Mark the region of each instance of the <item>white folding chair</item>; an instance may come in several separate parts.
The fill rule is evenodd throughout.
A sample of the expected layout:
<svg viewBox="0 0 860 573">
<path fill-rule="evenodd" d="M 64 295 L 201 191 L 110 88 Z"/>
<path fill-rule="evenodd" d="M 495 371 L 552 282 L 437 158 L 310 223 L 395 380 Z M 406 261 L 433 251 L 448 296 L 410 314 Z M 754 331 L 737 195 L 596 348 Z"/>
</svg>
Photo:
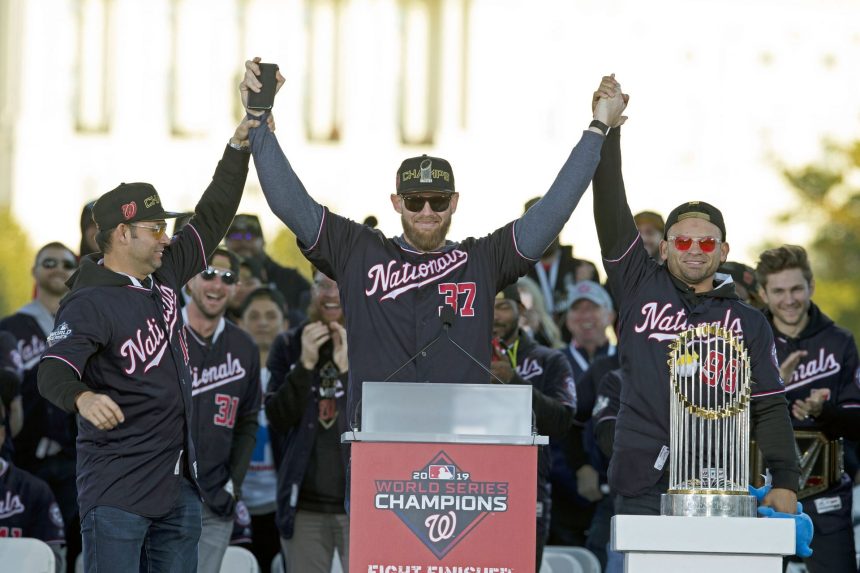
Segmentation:
<svg viewBox="0 0 860 573">
<path fill-rule="evenodd" d="M 552 573 L 584 573 L 583 569 L 574 557 L 560 552 L 548 552 L 545 550 L 543 557 L 543 564 L 549 565 L 550 569 Z"/>
<path fill-rule="evenodd" d="M 9 571 L 35 573 L 55 573 L 56 562 L 54 553 L 49 545 L 37 539 L 29 538 L 0 538 L 0 561 L 3 571 Z"/>
<path fill-rule="evenodd" d="M 333 557 L 331 570 L 330 573 L 343 573 L 339 554 L 336 547 L 335 549 Z"/>
<path fill-rule="evenodd" d="M 220 573 L 260 573 L 260 569 L 255 557 L 249 550 L 236 546 L 228 546 L 221 564 Z"/>
<path fill-rule="evenodd" d="M 583 547 L 577 546 L 549 546 L 545 548 L 545 552 L 548 550 L 553 553 L 557 553 L 567 555 L 573 558 L 581 566 L 583 573 L 601 573 L 601 566 L 598 558 L 589 550 Z"/>
<path fill-rule="evenodd" d="M 273 558 L 270 568 L 270 573 L 285 573 L 285 566 L 283 556 L 280 552 Z"/>
</svg>

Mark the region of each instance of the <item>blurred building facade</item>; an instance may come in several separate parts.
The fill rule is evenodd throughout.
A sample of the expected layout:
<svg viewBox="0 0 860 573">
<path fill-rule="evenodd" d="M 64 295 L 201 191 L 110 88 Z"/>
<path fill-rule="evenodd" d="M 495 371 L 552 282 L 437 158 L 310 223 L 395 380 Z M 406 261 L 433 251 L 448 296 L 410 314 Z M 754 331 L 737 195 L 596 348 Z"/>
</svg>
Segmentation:
<svg viewBox="0 0 860 573">
<path fill-rule="evenodd" d="M 860 132 L 860 74 L 860 36 L 852 22 L 860 21 L 860 5 L 846 0 L 685 1 L 507 0 L 0 0 L 0 198 L 28 229 L 35 244 L 58 238 L 76 245 L 79 207 L 123 181 L 148 181 L 157 186 L 169 208 L 190 209 L 205 186 L 241 114 L 236 90 L 246 58 L 256 55 L 280 65 L 287 82 L 275 104 L 279 140 L 314 197 L 356 220 L 374 212 L 384 232 L 395 233 L 400 225 L 388 205 L 396 168 L 404 157 L 433 152 L 451 160 L 463 199 L 451 230 L 455 237 L 484 234 L 518 215 L 526 199 L 544 193 L 590 118 L 589 97 L 602 74 L 615 71 L 633 96 L 625 139 L 625 173 L 634 207 L 666 211 L 691 195 L 723 204 L 731 227 L 756 228 L 775 194 L 788 194 L 773 166 L 773 156 L 799 161 L 814 156 L 821 136 L 851 137 Z M 562 239 L 575 243 L 580 256 L 599 259 L 589 207 L 577 210 Z M 268 233 L 280 228 L 267 209 L 252 171 L 241 210 L 260 212 Z M 743 251 L 760 239 L 735 235 L 732 246 Z"/>
</svg>

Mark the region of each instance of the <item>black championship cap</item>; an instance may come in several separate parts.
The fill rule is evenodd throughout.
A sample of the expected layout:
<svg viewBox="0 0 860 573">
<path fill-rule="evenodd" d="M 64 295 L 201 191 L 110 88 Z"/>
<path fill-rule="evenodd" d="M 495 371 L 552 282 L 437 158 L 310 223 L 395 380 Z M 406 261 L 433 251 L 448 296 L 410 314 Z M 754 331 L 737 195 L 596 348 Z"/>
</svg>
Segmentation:
<svg viewBox="0 0 860 573">
<path fill-rule="evenodd" d="M 227 233 L 228 239 L 232 233 L 248 233 L 253 237 L 262 237 L 262 229 L 258 216 L 251 214 L 237 214 L 234 218 Z"/>
<path fill-rule="evenodd" d="M 165 211 L 161 203 L 158 193 L 152 185 L 147 183 L 122 183 L 117 187 L 98 198 L 93 207 L 93 219 L 100 231 L 112 229 L 122 223 L 128 224 L 141 221 L 152 221 L 178 217 L 184 215 L 183 213 Z"/>
<path fill-rule="evenodd" d="M 671 211 L 666 221 L 664 234 L 664 238 L 668 236 L 668 232 L 673 225 L 685 219 L 692 218 L 702 219 L 711 223 L 718 227 L 722 234 L 722 241 L 726 241 L 726 230 L 723 216 L 719 209 L 705 202 L 699 201 L 690 201 L 675 208 Z"/>
<path fill-rule="evenodd" d="M 397 171 L 396 190 L 398 194 L 414 193 L 426 191 L 433 192 L 446 192 L 451 193 L 455 192 L 454 176 L 449 162 L 444 159 L 423 155 L 404 160 Z"/>
</svg>

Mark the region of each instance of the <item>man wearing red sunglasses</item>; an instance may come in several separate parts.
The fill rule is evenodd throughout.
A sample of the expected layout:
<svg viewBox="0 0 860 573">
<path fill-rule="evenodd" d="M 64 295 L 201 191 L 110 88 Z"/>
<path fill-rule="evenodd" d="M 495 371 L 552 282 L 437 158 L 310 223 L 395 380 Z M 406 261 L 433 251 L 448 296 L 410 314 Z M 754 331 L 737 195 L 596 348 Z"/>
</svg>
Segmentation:
<svg viewBox="0 0 860 573">
<path fill-rule="evenodd" d="M 353 421 L 363 381 L 385 380 L 445 382 L 483 382 L 488 381 L 495 294 L 527 272 L 561 230 L 589 184 L 600 154 L 607 125 L 617 123 L 623 103 L 620 97 L 603 99 L 594 110 L 594 122 L 586 129 L 546 195 L 518 219 L 481 238 L 456 242 L 445 239 L 459 200 L 450 163 L 437 157 L 421 156 L 405 160 L 397 171 L 396 188 L 389 200 L 401 219 L 404 234 L 390 239 L 378 231 L 336 215 L 311 199 L 274 137 L 261 129 L 252 130 L 251 146 L 262 189 L 273 212 L 295 233 L 306 256 L 323 272 L 338 283 L 346 318 L 350 371 L 348 417 Z M 424 348 L 441 333 L 440 315 L 445 307 L 456 317 L 449 336 L 473 357 L 474 361 L 452 345 L 445 342 Z M 244 90 L 260 91 L 258 60 L 246 62 Z"/>
<path fill-rule="evenodd" d="M 752 372 L 752 400 L 750 408 L 754 433 L 772 476 L 773 487 L 763 503 L 783 513 L 796 514 L 799 471 L 794 453 L 793 437 L 771 330 L 763 314 L 738 299 L 730 276 L 716 273 L 720 263 L 725 261 L 729 252 L 723 215 L 716 207 L 701 201 L 686 202 L 672 210 L 667 219 L 660 254 L 666 265 L 659 265 L 647 253 L 628 204 L 621 171 L 620 120 L 610 132 L 594 180 L 594 217 L 610 286 L 619 303 L 619 351 L 623 372 L 621 405 L 616 424 L 614 448 L 609 469 L 609 486 L 617 493 L 616 510 L 618 514 L 660 515 L 660 495 L 668 489 L 670 374 L 668 366 L 669 344 L 683 331 L 698 324 L 716 324 L 742 338 L 750 356 Z M 621 88 L 613 77 L 605 77 L 594 96 L 595 104 L 605 97 L 617 97 Z"/>
</svg>

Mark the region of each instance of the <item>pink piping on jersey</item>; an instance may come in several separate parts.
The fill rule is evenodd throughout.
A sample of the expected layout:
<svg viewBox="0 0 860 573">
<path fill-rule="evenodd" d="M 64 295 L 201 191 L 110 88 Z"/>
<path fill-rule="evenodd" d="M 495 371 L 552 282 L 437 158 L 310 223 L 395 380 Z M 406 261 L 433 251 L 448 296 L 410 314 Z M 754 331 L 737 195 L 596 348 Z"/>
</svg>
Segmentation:
<svg viewBox="0 0 860 573">
<path fill-rule="evenodd" d="M 526 260 L 535 262 L 541 259 L 533 259 L 522 254 L 517 245 L 515 230 L 516 226 L 516 220 L 512 226 L 512 239 L 515 250 L 520 257 Z"/>
<path fill-rule="evenodd" d="M 128 288 L 145 291 L 146 292 L 150 292 L 152 288 L 148 288 L 131 284 L 127 285 L 124 285 Z"/>
<path fill-rule="evenodd" d="M 202 256 L 203 264 L 203 271 L 208 267 L 207 262 L 207 257 L 203 243 L 199 233 L 194 226 L 190 224 L 185 225 L 193 230 L 198 242 Z"/>
<path fill-rule="evenodd" d="M 621 257 L 617 259 L 608 259 L 604 258 L 605 261 L 609 263 L 615 263 L 620 261 L 626 257 L 631 251 L 636 244 L 642 237 L 637 233 L 637 235 L 634 241 Z"/>
<path fill-rule="evenodd" d="M 44 355 L 42 359 L 49 358 L 54 358 L 60 360 L 64 362 L 72 368 L 77 374 L 80 380 L 82 376 L 80 372 L 76 367 L 76 366 L 64 358 L 56 355 Z"/>
<path fill-rule="evenodd" d="M 860 408 L 860 403 L 847 403 L 845 404 L 839 404 L 838 407 L 841 408 L 847 408 L 851 409 L 856 408 Z"/>
<path fill-rule="evenodd" d="M 322 229 L 324 225 L 326 220 L 327 208 L 323 207 L 323 212 L 321 221 L 317 236 L 313 244 L 304 250 L 309 251 L 313 250 L 319 242 L 322 233 Z"/>
<path fill-rule="evenodd" d="M 779 394 L 785 393 L 785 389 L 779 389 L 781 390 L 769 391 L 771 392 L 766 392 L 755 394 L 751 394 L 752 399 L 753 398 L 762 397 Z"/>
</svg>

